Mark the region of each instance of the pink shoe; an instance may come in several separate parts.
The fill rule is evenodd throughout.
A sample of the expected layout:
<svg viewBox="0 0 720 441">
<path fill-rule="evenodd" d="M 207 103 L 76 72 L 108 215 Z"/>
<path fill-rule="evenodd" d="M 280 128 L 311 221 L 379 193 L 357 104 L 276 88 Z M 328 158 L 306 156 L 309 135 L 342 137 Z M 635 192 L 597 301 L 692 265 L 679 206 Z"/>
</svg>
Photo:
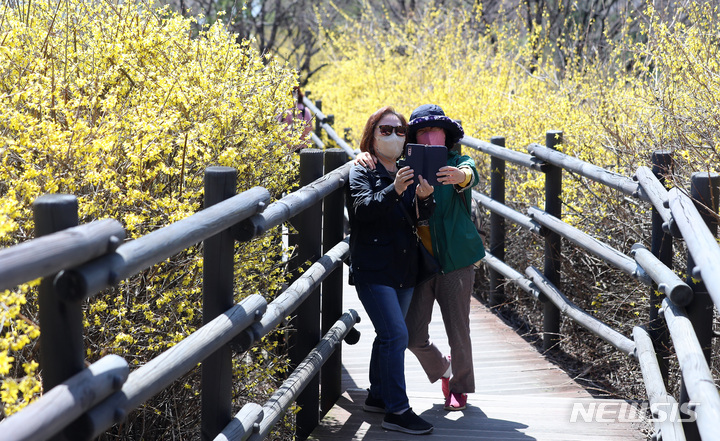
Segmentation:
<svg viewBox="0 0 720 441">
<path fill-rule="evenodd" d="M 457 411 L 466 409 L 467 401 L 467 394 L 463 393 L 453 393 L 455 392 L 449 394 L 448 398 L 446 399 L 444 409 L 448 411 Z"/>
</svg>

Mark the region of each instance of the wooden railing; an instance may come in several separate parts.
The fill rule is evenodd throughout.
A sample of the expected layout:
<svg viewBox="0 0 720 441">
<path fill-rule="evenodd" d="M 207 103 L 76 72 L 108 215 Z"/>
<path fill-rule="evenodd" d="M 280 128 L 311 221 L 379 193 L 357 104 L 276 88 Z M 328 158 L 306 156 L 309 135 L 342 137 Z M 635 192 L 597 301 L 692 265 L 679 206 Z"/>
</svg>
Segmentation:
<svg viewBox="0 0 720 441">
<path fill-rule="evenodd" d="M 689 195 L 677 188 L 666 190 L 662 177 L 672 168 L 672 153 L 657 150 L 652 156 L 653 168 L 640 167 L 632 179 L 561 153 L 554 148 L 562 142 L 562 132 L 551 131 L 546 134 L 546 145 L 531 144 L 527 148 L 529 154 L 505 148 L 503 137 L 493 138 L 490 143 L 466 136 L 459 143 L 491 156 L 490 179 L 491 196 L 474 191 L 473 198 L 490 213 L 489 253 L 483 261 L 489 270 L 491 304 L 498 305 L 505 301 L 503 286 L 507 280 L 541 301 L 543 308 L 543 348 L 548 349 L 558 346 L 561 314 L 638 361 L 641 369 L 655 426 L 654 440 L 720 440 L 720 398 L 710 370 L 713 307 L 720 304 L 720 247 L 716 241 L 717 219 L 708 209 L 717 214 L 720 176 L 713 173 L 695 173 Z M 560 289 L 561 238 L 595 256 L 648 287 L 650 302 L 650 324 L 634 327 L 632 340 L 574 304 Z M 562 221 L 561 216 L 562 170 L 605 185 L 652 207 L 651 251 L 638 242 L 626 254 Z M 506 161 L 545 174 L 545 210 L 530 206 L 525 214 L 512 209 L 505 204 Z M 525 269 L 523 274 L 503 262 L 505 249 L 505 219 L 545 239 L 544 271 L 531 266 Z M 667 393 L 667 342 L 663 341 L 663 327 L 668 329 L 674 345 L 682 376 L 681 395 L 677 401 Z M 671 270 L 673 237 L 684 239 L 688 249 L 688 278 L 684 282 Z M 662 306 L 658 311 L 656 289 L 663 294 Z"/>
<path fill-rule="evenodd" d="M 271 204 L 268 190 L 258 187 L 236 195 L 236 170 L 228 167 L 208 167 L 205 174 L 205 208 L 193 215 L 134 240 L 123 242 L 126 233 L 119 222 L 109 219 L 78 226 L 78 200 L 72 195 L 45 195 L 36 200 L 33 208 L 38 238 L 0 251 L 0 290 L 42 277 L 38 295 L 41 333 L 40 357 L 45 394 L 26 408 L 0 422 L 0 440 L 94 439 L 201 363 L 201 439 L 263 439 L 294 401 L 302 408 L 296 419 L 298 437 L 306 437 L 318 422 L 320 403 L 325 413 L 341 394 L 341 341 L 356 342 L 359 337 L 353 327 L 359 318 L 354 310 L 342 311 L 342 271 L 337 271 L 349 254 L 348 242 L 343 239 L 343 187 L 349 173 L 346 154 L 339 149 L 302 151 L 300 159 L 300 189 Z M 203 327 L 133 372 L 124 359 L 116 355 L 107 356 L 85 368 L 82 301 L 202 241 L 203 245 Z M 234 240 L 249 240 L 289 220 L 298 232 L 298 254 L 290 267 L 297 269 L 303 261 L 315 262 L 270 304 L 259 294 L 249 295 L 236 305 L 233 300 Z M 243 352 L 293 314 L 300 315 L 290 356 L 294 371 L 267 403 L 250 403 L 233 416 L 231 398 L 232 382 L 244 380 L 232 377 L 232 351 Z M 322 325 L 320 315 L 320 288 L 323 292 Z M 320 397 L 318 379 L 322 371 L 323 389 Z"/>
</svg>

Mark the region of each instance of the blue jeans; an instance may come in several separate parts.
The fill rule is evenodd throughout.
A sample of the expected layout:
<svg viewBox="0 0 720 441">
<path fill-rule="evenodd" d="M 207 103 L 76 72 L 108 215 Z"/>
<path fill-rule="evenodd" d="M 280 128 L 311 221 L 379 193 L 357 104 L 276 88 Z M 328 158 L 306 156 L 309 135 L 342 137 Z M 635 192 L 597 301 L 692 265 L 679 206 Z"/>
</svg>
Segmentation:
<svg viewBox="0 0 720 441">
<path fill-rule="evenodd" d="M 413 288 L 406 288 L 397 290 L 389 286 L 359 282 L 355 284 L 359 298 L 376 330 L 376 337 L 373 343 L 369 369 L 370 389 L 370 395 L 375 398 L 380 398 L 384 401 L 386 412 L 396 412 L 409 407 L 404 374 L 404 356 L 408 341 L 408 334 L 404 319 L 409 307 L 413 292 Z"/>
</svg>

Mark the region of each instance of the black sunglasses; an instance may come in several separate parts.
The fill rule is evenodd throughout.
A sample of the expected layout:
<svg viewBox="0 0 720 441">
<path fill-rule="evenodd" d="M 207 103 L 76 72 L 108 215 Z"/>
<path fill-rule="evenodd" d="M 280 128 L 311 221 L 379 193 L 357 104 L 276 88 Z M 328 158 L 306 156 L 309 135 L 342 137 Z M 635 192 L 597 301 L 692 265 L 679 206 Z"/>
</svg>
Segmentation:
<svg viewBox="0 0 720 441">
<path fill-rule="evenodd" d="M 391 135 L 394 131 L 397 135 L 402 137 L 406 135 L 408 127 L 404 126 L 381 125 L 380 125 L 378 126 L 380 135 L 387 136 Z"/>
</svg>

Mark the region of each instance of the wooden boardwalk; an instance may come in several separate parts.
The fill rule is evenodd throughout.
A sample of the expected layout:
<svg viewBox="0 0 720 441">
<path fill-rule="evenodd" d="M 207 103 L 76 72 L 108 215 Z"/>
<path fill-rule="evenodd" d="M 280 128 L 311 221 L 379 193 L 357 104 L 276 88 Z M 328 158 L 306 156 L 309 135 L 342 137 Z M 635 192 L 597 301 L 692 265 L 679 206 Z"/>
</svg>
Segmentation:
<svg viewBox="0 0 720 441">
<path fill-rule="evenodd" d="M 474 297 L 471 306 L 471 328 L 477 392 L 469 395 L 468 408 L 464 411 L 446 412 L 439 381 L 431 385 L 413 354 L 406 350 L 406 383 L 411 406 L 415 412 L 433 424 L 435 429 L 428 437 L 444 440 L 605 441 L 647 439 L 642 430 L 646 426 L 631 403 L 621 400 L 594 398 L 563 371 L 547 360 Z M 367 369 L 374 332 L 353 287 L 345 286 L 344 307 L 356 309 L 363 320 L 356 327 L 361 333 L 361 340 L 354 347 L 343 343 L 343 395 L 309 439 L 314 440 L 410 440 L 418 437 L 385 430 L 380 426 L 384 415 L 364 412 L 362 408 L 368 386 Z M 449 351 L 439 310 L 436 306 L 430 330 L 431 338 L 445 354 Z M 593 408 L 601 418 L 591 418 L 589 412 Z M 570 422 L 575 405 L 575 422 Z"/>
</svg>

